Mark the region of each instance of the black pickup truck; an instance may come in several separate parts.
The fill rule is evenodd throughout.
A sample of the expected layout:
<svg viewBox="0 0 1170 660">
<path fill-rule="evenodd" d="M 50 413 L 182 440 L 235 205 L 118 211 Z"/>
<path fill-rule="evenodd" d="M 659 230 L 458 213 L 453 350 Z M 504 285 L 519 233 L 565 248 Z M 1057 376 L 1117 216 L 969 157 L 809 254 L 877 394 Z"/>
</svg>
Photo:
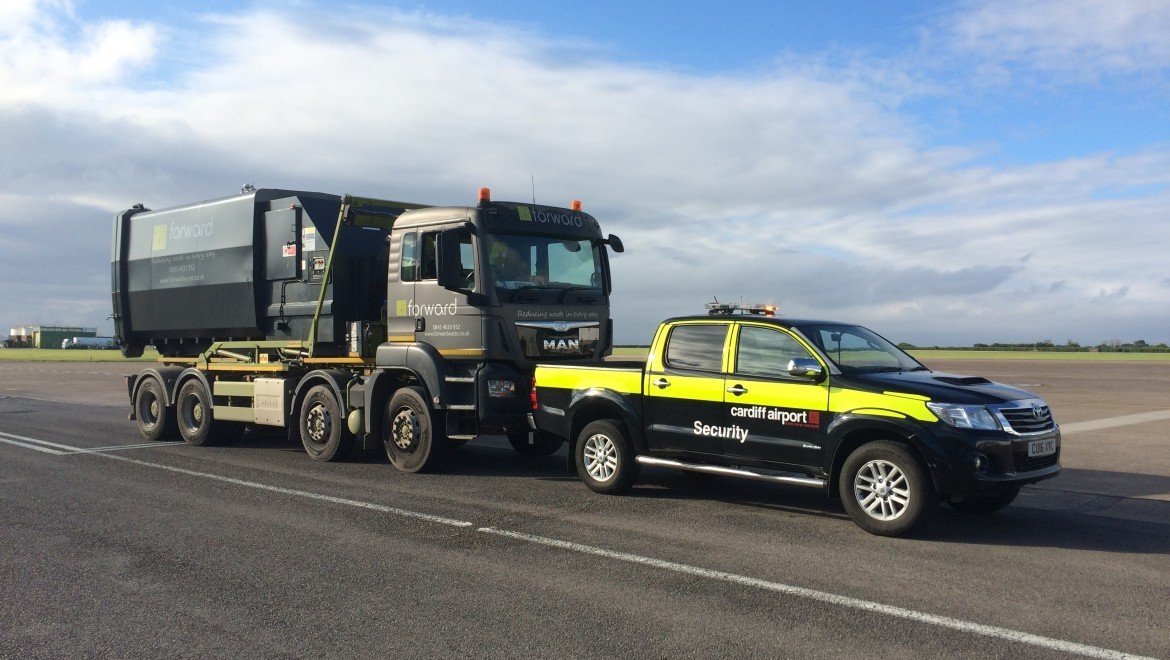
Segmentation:
<svg viewBox="0 0 1170 660">
<path fill-rule="evenodd" d="M 1026 391 L 980 378 L 934 372 L 871 330 L 852 324 L 777 318 L 720 308 L 712 315 L 667 319 L 657 331 L 644 365 L 538 366 L 533 387 L 533 423 L 540 432 L 570 440 L 577 471 L 592 491 L 621 494 L 633 485 L 641 465 L 664 466 L 692 472 L 748 478 L 819 489 L 829 496 L 838 493 L 851 518 L 866 531 L 886 536 L 906 535 L 926 521 L 941 500 L 964 512 L 989 513 L 1008 506 L 1024 486 L 1059 474 L 1060 434 L 1047 403 Z"/>
</svg>

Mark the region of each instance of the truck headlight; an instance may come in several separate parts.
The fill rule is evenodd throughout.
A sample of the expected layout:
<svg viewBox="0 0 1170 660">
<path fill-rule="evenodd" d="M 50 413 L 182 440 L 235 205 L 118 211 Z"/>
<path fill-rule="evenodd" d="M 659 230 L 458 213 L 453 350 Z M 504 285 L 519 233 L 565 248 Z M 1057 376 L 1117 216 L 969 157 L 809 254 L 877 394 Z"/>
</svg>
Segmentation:
<svg viewBox="0 0 1170 660">
<path fill-rule="evenodd" d="M 516 396 L 516 385 L 514 381 L 508 380 L 497 380 L 489 379 L 487 382 L 489 398 L 510 398 Z"/>
<path fill-rule="evenodd" d="M 999 430 L 1000 426 L 986 407 L 978 405 L 965 405 L 928 402 L 927 407 L 942 421 L 954 427 L 961 428 L 984 430 Z"/>
</svg>

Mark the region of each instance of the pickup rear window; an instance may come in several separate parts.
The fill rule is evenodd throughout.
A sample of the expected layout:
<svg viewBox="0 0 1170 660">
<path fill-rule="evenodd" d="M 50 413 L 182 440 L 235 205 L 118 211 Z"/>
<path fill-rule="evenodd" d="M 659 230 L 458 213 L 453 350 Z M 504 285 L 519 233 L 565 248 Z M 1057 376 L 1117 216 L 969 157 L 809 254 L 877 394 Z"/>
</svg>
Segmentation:
<svg viewBox="0 0 1170 660">
<path fill-rule="evenodd" d="M 676 368 L 717 372 L 721 370 L 723 350 L 728 328 L 726 324 L 698 324 L 694 325 L 680 325 L 672 329 L 668 338 L 664 357 L 667 366 Z"/>
</svg>

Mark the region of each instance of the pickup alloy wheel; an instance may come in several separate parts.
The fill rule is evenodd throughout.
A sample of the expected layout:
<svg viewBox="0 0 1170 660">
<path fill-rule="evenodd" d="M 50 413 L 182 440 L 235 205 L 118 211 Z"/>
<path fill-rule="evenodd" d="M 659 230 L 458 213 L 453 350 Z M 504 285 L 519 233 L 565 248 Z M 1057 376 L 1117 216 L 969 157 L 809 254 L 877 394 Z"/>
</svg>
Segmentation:
<svg viewBox="0 0 1170 660">
<path fill-rule="evenodd" d="M 861 446 L 846 458 L 839 479 L 839 489 L 843 505 L 856 524 L 871 533 L 884 536 L 899 536 L 909 533 L 923 524 L 937 507 L 938 498 L 923 470 L 908 447 L 892 441 L 874 441 Z"/>
<path fill-rule="evenodd" d="M 575 444 L 574 457 L 578 474 L 590 489 L 600 493 L 615 494 L 625 492 L 632 486 L 638 475 L 639 467 L 629 441 L 615 420 L 599 420 L 587 424 L 581 431 Z"/>
</svg>

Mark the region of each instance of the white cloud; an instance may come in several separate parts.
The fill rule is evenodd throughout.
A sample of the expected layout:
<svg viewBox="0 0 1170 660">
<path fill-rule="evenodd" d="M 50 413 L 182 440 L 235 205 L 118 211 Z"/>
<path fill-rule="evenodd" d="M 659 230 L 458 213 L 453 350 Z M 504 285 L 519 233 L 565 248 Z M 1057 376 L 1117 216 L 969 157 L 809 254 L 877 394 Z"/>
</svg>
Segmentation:
<svg viewBox="0 0 1170 660">
<path fill-rule="evenodd" d="M 1108 72 L 1130 73 L 1163 70 L 1170 66 L 1170 5 L 1162 0 L 1113 0 L 1106 2 L 1095 0 L 992 0 L 987 2 L 967 2 L 949 19 L 945 36 L 955 47 L 973 52 L 990 62 L 1023 64 L 1037 69 L 1073 73 L 1079 76 L 1093 77 Z"/>
<path fill-rule="evenodd" d="M 81 24 L 74 18 L 70 2 L 16 0 L 6 4 L 0 23 L 0 108 L 52 101 L 64 107 L 99 90 L 101 86 L 119 82 L 151 61 L 154 56 L 159 37 L 156 27 L 118 20 Z"/>
<path fill-rule="evenodd" d="M 569 45 L 512 28 L 411 14 L 301 9 L 219 16 L 189 28 L 115 22 L 77 24 L 66 9 L 41 9 L 0 32 L 0 53 L 35 33 L 42 43 L 18 58 L 0 58 L 0 123 L 12 129 L 0 145 L 0 194 L 22 212 L 0 219 L 0 255 L 19 254 L 30 270 L 60 247 L 77 252 L 67 274 L 1 280 L 13 322 L 38 321 L 70 287 L 105 308 L 109 216 L 140 200 L 155 208 L 232 193 L 240 183 L 365 194 L 436 203 L 468 203 L 479 185 L 492 185 L 496 199 L 527 199 L 533 174 L 540 201 L 561 204 L 577 197 L 627 244 L 628 253 L 615 257 L 618 341 L 643 340 L 662 316 L 695 311 L 712 295 L 779 302 L 787 312 L 868 322 L 892 338 L 920 343 L 1075 337 L 1089 343 L 1111 336 L 1166 340 L 1170 317 L 1162 254 L 1166 254 L 1170 148 L 1159 144 L 1140 154 L 1098 155 L 1004 171 L 964 164 L 962 150 L 925 146 L 881 91 L 820 66 L 785 66 L 754 77 L 688 75 L 600 60 L 579 44 Z M 164 86 L 144 87 L 134 78 L 162 58 L 176 68 Z"/>
</svg>

